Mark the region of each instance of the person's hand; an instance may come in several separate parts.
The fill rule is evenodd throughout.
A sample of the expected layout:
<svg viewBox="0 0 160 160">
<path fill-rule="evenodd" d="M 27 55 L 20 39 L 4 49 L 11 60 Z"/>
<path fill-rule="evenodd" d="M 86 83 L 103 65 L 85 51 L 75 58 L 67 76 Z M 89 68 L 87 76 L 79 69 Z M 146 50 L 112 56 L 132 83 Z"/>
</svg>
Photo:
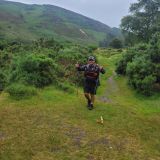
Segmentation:
<svg viewBox="0 0 160 160">
<path fill-rule="evenodd" d="M 74 65 L 76 66 L 74 67 L 79 68 L 80 64 L 78 63 Z"/>
<path fill-rule="evenodd" d="M 103 68 L 103 66 L 100 66 L 100 70 L 104 69 Z"/>
</svg>

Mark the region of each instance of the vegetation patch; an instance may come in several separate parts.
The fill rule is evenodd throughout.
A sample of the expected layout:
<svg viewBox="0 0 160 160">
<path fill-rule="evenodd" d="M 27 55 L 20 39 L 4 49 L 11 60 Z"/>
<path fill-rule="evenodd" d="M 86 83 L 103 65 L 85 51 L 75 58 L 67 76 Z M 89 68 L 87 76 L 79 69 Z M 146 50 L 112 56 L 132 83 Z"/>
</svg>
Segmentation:
<svg viewBox="0 0 160 160">
<path fill-rule="evenodd" d="M 160 36 L 157 32 L 152 38 L 149 44 L 140 44 L 127 50 L 123 55 L 123 56 L 119 61 L 117 64 L 116 72 L 119 74 L 127 75 L 129 78 L 129 84 L 134 88 L 141 93 L 145 95 L 152 95 L 155 90 L 154 89 L 156 84 L 160 84 L 160 74 L 159 70 L 160 64 L 160 44 L 159 40 Z"/>
<path fill-rule="evenodd" d="M 19 100 L 24 98 L 28 98 L 34 96 L 35 94 L 36 96 L 38 92 L 37 92 L 36 88 L 29 86 L 21 84 L 19 84 L 15 83 L 17 84 L 12 84 L 6 88 L 6 90 L 12 98 Z"/>
</svg>

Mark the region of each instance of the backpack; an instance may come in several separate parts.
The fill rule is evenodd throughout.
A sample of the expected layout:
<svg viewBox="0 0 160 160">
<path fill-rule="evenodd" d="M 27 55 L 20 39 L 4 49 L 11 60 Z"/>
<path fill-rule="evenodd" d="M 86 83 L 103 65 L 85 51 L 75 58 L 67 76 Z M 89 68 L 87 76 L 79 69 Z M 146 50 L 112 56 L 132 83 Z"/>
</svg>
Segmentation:
<svg viewBox="0 0 160 160">
<path fill-rule="evenodd" d="M 86 78 L 93 79 L 93 80 L 97 80 L 99 76 L 99 66 L 96 64 L 87 64 L 85 68 L 84 74 Z"/>
</svg>

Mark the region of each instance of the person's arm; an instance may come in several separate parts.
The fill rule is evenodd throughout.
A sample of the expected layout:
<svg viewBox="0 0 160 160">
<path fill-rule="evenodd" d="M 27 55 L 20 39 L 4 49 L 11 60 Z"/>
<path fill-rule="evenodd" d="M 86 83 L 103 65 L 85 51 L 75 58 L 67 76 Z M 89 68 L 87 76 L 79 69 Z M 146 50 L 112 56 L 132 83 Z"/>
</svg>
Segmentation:
<svg viewBox="0 0 160 160">
<path fill-rule="evenodd" d="M 97 65 L 99 69 L 99 73 L 105 74 L 105 71 L 103 67 L 98 65 L 97 63 Z"/>
<path fill-rule="evenodd" d="M 78 71 L 85 71 L 85 69 L 86 65 L 81 65 L 77 63 L 75 66 Z"/>
<path fill-rule="evenodd" d="M 103 67 L 100 67 L 100 72 L 103 74 L 105 74 L 105 71 Z"/>
</svg>

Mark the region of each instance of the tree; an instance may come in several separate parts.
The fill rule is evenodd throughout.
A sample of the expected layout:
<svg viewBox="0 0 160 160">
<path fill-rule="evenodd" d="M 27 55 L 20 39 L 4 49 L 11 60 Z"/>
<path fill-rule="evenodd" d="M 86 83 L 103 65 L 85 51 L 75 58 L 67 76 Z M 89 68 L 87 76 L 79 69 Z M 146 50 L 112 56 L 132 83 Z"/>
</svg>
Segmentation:
<svg viewBox="0 0 160 160">
<path fill-rule="evenodd" d="M 130 9 L 130 11 L 131 15 L 129 15 L 123 18 L 121 22 L 121 28 L 123 32 L 124 33 L 128 36 L 132 35 L 132 39 L 135 44 L 135 40 L 136 38 L 136 42 L 142 41 L 145 42 L 149 42 L 150 39 L 152 35 L 156 32 L 158 24 L 160 21 L 160 9 L 159 11 L 160 5 L 160 1 L 158 0 L 138 0 L 138 2 L 136 3 L 131 4 Z"/>
<path fill-rule="evenodd" d="M 99 42 L 99 46 L 102 47 L 108 47 L 110 42 L 114 39 L 115 36 L 111 33 L 110 33 L 106 34 L 106 35 L 105 39 Z"/>
<path fill-rule="evenodd" d="M 123 47 L 121 40 L 120 40 L 116 38 L 112 40 L 109 45 L 110 46 L 114 48 L 118 49 Z"/>
</svg>

